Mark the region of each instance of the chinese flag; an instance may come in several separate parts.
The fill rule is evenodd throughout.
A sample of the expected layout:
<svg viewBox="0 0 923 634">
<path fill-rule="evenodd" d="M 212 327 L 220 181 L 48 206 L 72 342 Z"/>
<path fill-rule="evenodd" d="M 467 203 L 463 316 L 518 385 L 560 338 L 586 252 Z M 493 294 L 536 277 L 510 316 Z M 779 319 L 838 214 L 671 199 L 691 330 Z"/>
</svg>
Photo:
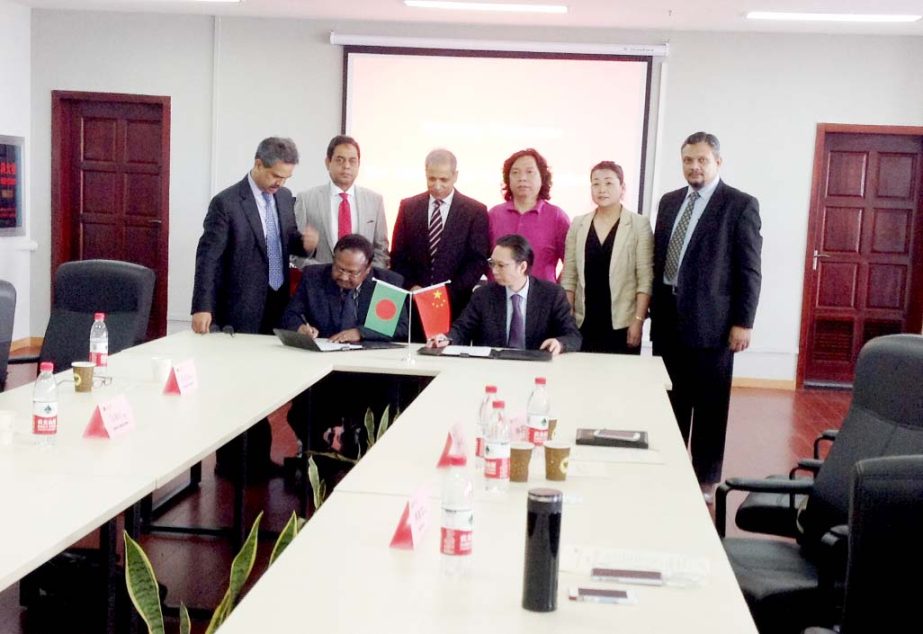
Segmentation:
<svg viewBox="0 0 923 634">
<path fill-rule="evenodd" d="M 438 334 L 448 332 L 451 320 L 449 299 L 445 283 L 414 293 L 414 298 L 420 317 L 426 337 L 430 338 Z"/>
</svg>

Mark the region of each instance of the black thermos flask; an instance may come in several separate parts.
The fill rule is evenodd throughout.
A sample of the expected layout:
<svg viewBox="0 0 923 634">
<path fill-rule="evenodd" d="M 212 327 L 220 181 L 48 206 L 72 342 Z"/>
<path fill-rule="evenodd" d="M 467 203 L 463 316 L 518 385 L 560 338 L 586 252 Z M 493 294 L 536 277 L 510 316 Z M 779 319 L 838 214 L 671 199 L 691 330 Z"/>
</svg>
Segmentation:
<svg viewBox="0 0 923 634">
<path fill-rule="evenodd" d="M 531 489 L 528 494 L 523 591 L 522 606 L 527 610 L 541 612 L 555 611 L 557 605 L 557 596 L 559 553 L 563 494 L 558 490 L 546 488 Z"/>
</svg>

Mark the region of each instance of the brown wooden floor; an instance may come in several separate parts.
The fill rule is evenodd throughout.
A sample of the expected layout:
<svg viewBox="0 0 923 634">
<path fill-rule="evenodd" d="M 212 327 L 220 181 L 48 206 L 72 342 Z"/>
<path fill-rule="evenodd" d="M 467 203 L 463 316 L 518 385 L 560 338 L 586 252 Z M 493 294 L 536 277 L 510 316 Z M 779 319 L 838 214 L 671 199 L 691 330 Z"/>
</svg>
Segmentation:
<svg viewBox="0 0 923 634">
<path fill-rule="evenodd" d="M 773 473 L 786 473 L 797 458 L 811 455 L 813 439 L 823 429 L 838 427 L 848 407 L 851 393 L 842 391 L 789 391 L 748 388 L 734 388 L 732 396 L 724 476 L 761 476 Z M 226 587 L 228 570 L 234 553 L 226 540 L 183 536 L 147 535 L 142 541 L 160 581 L 168 587 L 167 604 L 176 605 L 181 600 L 190 606 L 211 608 L 219 602 Z M 230 525 L 233 490 L 229 483 L 214 476 L 212 456 L 204 463 L 202 483 L 199 490 L 162 518 L 161 523 L 207 525 Z M 264 510 L 263 527 L 278 530 L 298 504 L 297 495 L 285 488 L 281 478 L 249 488 L 247 498 L 250 517 Z M 0 634 L 31 634 L 63 631 L 30 623 L 18 603 L 18 591 L 15 585 L 0 593 Z M 278 462 L 295 451 L 295 439 L 284 420 L 284 408 L 271 417 L 274 435 L 273 458 Z M 19 366 L 12 369 L 9 388 L 34 379 L 34 366 Z M 257 578 L 264 568 L 271 544 L 266 541 L 252 578 Z M 199 621 L 194 627 L 195 632 L 204 632 L 206 621 Z M 167 631 L 177 632 L 176 623 L 170 623 Z M 67 632 L 81 632 L 87 629 L 74 629 L 72 623 Z M 93 537 L 80 544 L 95 545 Z M 732 499 L 730 513 L 739 501 Z M 4 544 L 3 548 L 15 548 L 15 544 Z M 735 534 L 735 529 L 729 526 L 729 534 Z M 15 521 L 14 515 L 6 521 Z"/>
</svg>

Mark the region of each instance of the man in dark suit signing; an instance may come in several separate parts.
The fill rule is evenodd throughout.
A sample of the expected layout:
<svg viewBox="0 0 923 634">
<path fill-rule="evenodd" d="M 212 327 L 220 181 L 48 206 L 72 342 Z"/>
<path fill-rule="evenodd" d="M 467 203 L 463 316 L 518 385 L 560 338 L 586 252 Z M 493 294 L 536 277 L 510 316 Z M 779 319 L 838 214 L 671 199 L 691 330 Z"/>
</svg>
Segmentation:
<svg viewBox="0 0 923 634">
<path fill-rule="evenodd" d="M 374 247 L 366 238 L 358 234 L 349 234 L 338 240 L 333 249 L 333 262 L 329 264 L 310 265 L 305 268 L 298 288 L 285 311 L 282 320 L 282 327 L 318 337 L 325 337 L 334 342 L 358 342 L 362 340 L 401 340 L 407 334 L 407 313 L 406 302 L 403 308 L 394 334 L 390 337 L 364 327 L 376 278 L 395 286 L 401 286 L 403 279 L 398 273 L 372 266 Z"/>
<path fill-rule="evenodd" d="M 683 170 L 688 186 L 664 195 L 660 201 L 655 232 L 654 285 L 651 307 L 653 354 L 662 356 L 672 382 L 670 400 L 684 440 L 690 445 L 693 466 L 708 503 L 711 499 L 711 487 L 720 480 L 724 452 L 734 353 L 748 349 L 761 287 L 761 224 L 757 199 L 722 182 L 718 174 L 722 162 L 719 140 L 712 134 L 698 132 L 688 137 L 681 146 Z"/>
<path fill-rule="evenodd" d="M 498 238 L 489 262 L 495 280 L 474 293 L 468 305 L 446 335 L 440 334 L 427 341 L 427 346 L 441 348 L 450 344 L 501 347 L 548 350 L 556 355 L 568 351 L 579 351 L 582 339 L 573 317 L 563 289 L 559 285 L 532 277 L 528 273 L 534 261 L 534 254 L 527 240 L 518 234 L 509 234 Z"/>
<path fill-rule="evenodd" d="M 294 202 L 291 192 L 283 186 L 298 162 L 297 148 L 291 139 L 271 137 L 263 140 L 257 148 L 253 167 L 242 180 L 219 193 L 211 201 L 204 222 L 204 230 L 197 247 L 192 309 L 192 329 L 200 334 L 229 327 L 235 332 L 271 334 L 273 327 L 277 326 L 288 301 L 288 262 L 290 253 L 305 254 L 303 238 L 297 229 L 293 211 Z M 269 458 L 271 431 L 268 420 L 262 419 L 248 431 L 248 453 L 249 475 L 263 479 L 275 470 Z M 236 477 L 236 458 L 238 438 L 219 449 L 217 467 L 220 474 Z"/>
<path fill-rule="evenodd" d="M 424 165 L 428 191 L 401 201 L 394 229 L 392 244 L 392 269 L 403 276 L 406 289 L 414 290 L 450 280 L 448 288 L 452 320 L 459 316 L 470 299 L 473 288 L 487 271 L 486 261 L 490 253 L 487 209 L 485 205 L 464 195 L 454 187 L 458 176 L 456 157 L 447 149 L 435 149 L 427 155 Z M 422 335 L 422 330 L 415 325 L 414 332 Z"/>
<path fill-rule="evenodd" d="M 384 341 L 405 338 L 407 331 L 407 306 L 402 307 L 396 329 L 391 337 L 364 327 L 377 278 L 399 288 L 403 281 L 399 274 L 372 266 L 374 251 L 372 243 L 360 234 L 348 234 L 338 240 L 333 248 L 333 263 L 305 266 L 298 289 L 285 311 L 282 321 L 283 327 L 316 337 L 324 337 L 334 342 Z M 378 421 L 384 409 L 397 401 L 398 382 L 379 375 L 334 372 L 294 399 L 288 414 L 288 422 L 305 448 L 323 452 L 332 450 L 354 458 L 368 448 L 364 422 L 366 410 L 370 408 Z"/>
</svg>

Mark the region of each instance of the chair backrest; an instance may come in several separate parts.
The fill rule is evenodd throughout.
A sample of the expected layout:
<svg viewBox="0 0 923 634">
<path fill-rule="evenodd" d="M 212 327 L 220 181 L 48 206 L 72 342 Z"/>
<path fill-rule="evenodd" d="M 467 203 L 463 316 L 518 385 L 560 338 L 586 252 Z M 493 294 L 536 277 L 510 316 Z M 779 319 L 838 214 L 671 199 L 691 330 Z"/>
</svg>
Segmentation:
<svg viewBox="0 0 923 634">
<path fill-rule="evenodd" d="M 88 359 L 89 350 L 89 333 L 95 312 L 106 312 L 106 323 L 109 335 L 109 353 L 113 354 L 143 341 L 149 321 L 155 278 L 154 272 L 146 267 L 128 262 L 109 260 L 84 260 L 64 263 L 55 271 L 53 304 L 40 355 L 41 360 L 54 362 L 56 371 L 68 367 L 72 361 Z"/>
<path fill-rule="evenodd" d="M 0 391 L 4 390 L 7 377 L 7 369 L 12 337 L 16 300 L 16 292 L 12 284 L 4 280 L 0 280 Z"/>
<path fill-rule="evenodd" d="M 858 462 L 853 473 L 849 520 L 849 547 L 842 627 L 842 633 L 918 631 L 919 623 L 919 583 L 913 575 L 923 567 L 923 456 L 901 456 L 865 460 Z"/>
<path fill-rule="evenodd" d="M 798 519 L 803 532 L 799 541 L 806 546 L 815 545 L 832 526 L 847 524 L 849 508 L 849 481 L 855 464 L 862 459 L 887 456 L 923 454 L 923 335 L 900 334 L 884 336 L 871 340 L 862 348 L 856 366 L 853 399 L 840 431 L 815 479 L 814 489 Z"/>
</svg>

